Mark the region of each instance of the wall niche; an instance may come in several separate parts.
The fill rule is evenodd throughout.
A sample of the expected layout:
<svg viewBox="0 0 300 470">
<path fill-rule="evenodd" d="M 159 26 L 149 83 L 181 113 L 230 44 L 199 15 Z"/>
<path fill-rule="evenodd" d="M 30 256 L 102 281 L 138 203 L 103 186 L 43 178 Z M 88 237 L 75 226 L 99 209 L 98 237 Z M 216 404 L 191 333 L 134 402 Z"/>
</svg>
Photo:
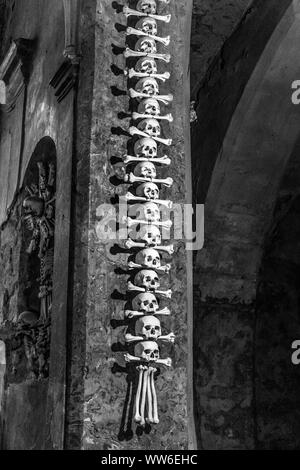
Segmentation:
<svg viewBox="0 0 300 470">
<path fill-rule="evenodd" d="M 9 382 L 13 383 L 26 381 L 47 379 L 49 374 L 50 342 L 51 334 L 52 292 L 54 249 L 55 217 L 56 167 L 56 151 L 54 142 L 46 136 L 36 146 L 25 173 L 21 194 L 22 207 L 20 225 L 22 238 L 19 271 L 19 277 L 20 283 L 17 320 L 11 325 L 12 332 L 9 343 Z"/>
</svg>

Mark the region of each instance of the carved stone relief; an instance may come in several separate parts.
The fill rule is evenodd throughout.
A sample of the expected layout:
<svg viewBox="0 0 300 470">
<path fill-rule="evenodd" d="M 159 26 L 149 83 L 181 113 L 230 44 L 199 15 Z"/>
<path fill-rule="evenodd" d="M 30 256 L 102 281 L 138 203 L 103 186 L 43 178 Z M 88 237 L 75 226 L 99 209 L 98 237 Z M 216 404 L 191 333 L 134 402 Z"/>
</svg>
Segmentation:
<svg viewBox="0 0 300 470">
<path fill-rule="evenodd" d="M 29 286 L 38 286 L 34 306 L 39 305 L 38 309 L 31 309 L 31 305 L 19 315 L 16 322 L 7 321 L 0 325 L 0 338 L 6 342 L 10 359 L 10 373 L 17 376 L 20 369 L 26 369 L 26 374 L 22 373 L 20 379 L 41 379 L 47 377 L 49 371 L 50 337 L 52 302 L 53 264 L 54 256 L 55 203 L 55 168 L 54 163 L 48 163 L 38 162 L 38 180 L 33 182 L 25 188 L 27 194 L 23 201 L 23 214 L 22 221 L 24 231 L 29 242 L 27 248 L 27 266 L 31 261 L 37 265 L 35 270 L 27 274 L 28 278 L 33 273 L 38 273 L 38 277 L 30 280 Z"/>
</svg>

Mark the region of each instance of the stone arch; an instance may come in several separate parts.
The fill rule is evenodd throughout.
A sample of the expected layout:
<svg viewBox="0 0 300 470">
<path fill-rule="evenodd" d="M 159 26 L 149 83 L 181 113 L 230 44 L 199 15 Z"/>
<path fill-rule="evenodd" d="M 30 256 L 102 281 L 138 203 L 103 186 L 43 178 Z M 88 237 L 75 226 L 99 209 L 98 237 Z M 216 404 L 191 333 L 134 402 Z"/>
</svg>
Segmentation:
<svg viewBox="0 0 300 470">
<path fill-rule="evenodd" d="M 206 202 L 205 232 L 205 248 L 198 253 L 195 264 L 195 331 L 194 335 L 195 353 L 195 411 L 199 444 L 206 448 L 243 449 L 254 448 L 257 444 L 254 367 L 256 323 L 256 298 L 259 273 L 265 240 L 272 221 L 277 196 L 287 163 L 299 138 L 299 108 L 291 103 L 291 85 L 300 73 L 296 58 L 299 38 L 299 1 L 282 3 L 268 2 L 267 6 L 257 1 L 251 14 L 241 22 L 208 73 L 207 80 L 197 94 L 198 121 L 192 130 L 192 149 L 195 166 L 194 193 L 196 202 Z"/>
</svg>

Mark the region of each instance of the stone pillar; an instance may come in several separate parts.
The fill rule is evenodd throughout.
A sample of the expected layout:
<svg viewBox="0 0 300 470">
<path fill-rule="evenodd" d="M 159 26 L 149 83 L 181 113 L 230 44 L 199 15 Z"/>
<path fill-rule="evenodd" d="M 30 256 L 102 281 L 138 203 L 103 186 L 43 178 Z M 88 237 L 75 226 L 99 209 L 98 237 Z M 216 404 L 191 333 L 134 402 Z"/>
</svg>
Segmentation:
<svg viewBox="0 0 300 470">
<path fill-rule="evenodd" d="M 95 71 L 92 95 L 93 99 L 91 113 L 91 135 L 82 134 L 82 122 L 78 122 L 79 129 L 78 168 L 78 194 L 75 242 L 76 263 L 74 275 L 75 297 L 74 301 L 72 346 L 73 354 L 70 375 L 67 440 L 69 448 L 81 445 L 85 449 L 186 449 L 192 446 L 191 422 L 188 416 L 188 397 L 192 396 L 190 386 L 188 393 L 187 372 L 192 363 L 189 350 L 188 335 L 187 292 L 187 269 L 185 245 L 183 241 L 177 241 L 170 277 L 166 285 L 174 291 L 172 301 L 164 301 L 163 306 L 169 306 L 173 315 L 164 322 L 167 330 L 176 333 L 176 344 L 161 347 L 161 357 L 171 356 L 174 366 L 169 370 L 162 369 L 156 383 L 159 407 L 160 424 L 144 430 L 138 429 L 132 418 L 133 409 L 128 389 L 128 377 L 124 368 L 117 366 L 123 362 L 125 325 L 123 311 L 125 303 L 123 299 L 128 275 L 121 274 L 119 268 L 125 267 L 129 255 L 112 249 L 113 243 L 105 241 L 101 235 L 101 221 L 109 214 L 111 201 L 118 195 L 125 194 L 129 186 L 114 184 L 112 158 L 125 155 L 128 138 L 129 118 L 122 119 L 122 113 L 128 113 L 129 97 L 126 93 L 127 81 L 122 73 L 115 74 L 116 67 L 124 70 L 125 62 L 121 48 L 125 48 L 125 33 L 120 31 L 127 23 L 126 17 L 109 1 L 96 1 L 87 14 L 93 15 L 92 8 L 96 8 L 95 27 L 95 56 L 89 59 L 94 62 Z M 171 43 L 168 49 L 172 56 L 171 64 L 162 64 L 163 71 L 171 71 L 171 80 L 161 86 L 162 94 L 173 93 L 175 102 L 165 112 L 172 112 L 175 121 L 171 124 L 164 126 L 166 137 L 173 137 L 173 144 L 168 151 L 173 163 L 170 169 L 159 170 L 159 177 L 171 176 L 175 181 L 172 190 L 162 190 L 162 196 L 182 205 L 186 202 L 186 144 L 189 133 L 189 88 L 188 67 L 190 16 L 191 6 L 188 0 L 170 1 L 165 11 L 170 10 L 172 17 L 170 24 L 159 22 L 160 36 L 171 35 Z M 74 381 L 75 369 L 85 371 L 84 382 Z M 82 74 L 86 76 L 84 64 L 90 51 L 83 47 Z M 87 203 L 89 207 L 88 221 L 84 210 Z M 83 97 L 79 90 L 79 108 Z M 89 160 L 84 152 L 89 147 Z M 130 2 L 130 7 L 134 7 L 134 2 Z M 85 13 L 89 9 L 85 3 Z"/>
</svg>

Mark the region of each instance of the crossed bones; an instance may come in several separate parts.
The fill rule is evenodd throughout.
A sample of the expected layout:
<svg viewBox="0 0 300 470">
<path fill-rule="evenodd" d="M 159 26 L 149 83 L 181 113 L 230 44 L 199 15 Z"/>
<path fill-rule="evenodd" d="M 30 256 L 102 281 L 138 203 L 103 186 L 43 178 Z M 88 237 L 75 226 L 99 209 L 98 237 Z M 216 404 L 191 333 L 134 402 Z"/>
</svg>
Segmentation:
<svg viewBox="0 0 300 470">
<path fill-rule="evenodd" d="M 147 423 L 159 424 L 157 398 L 154 379 L 157 366 L 171 367 L 172 363 L 171 359 L 154 359 L 139 357 L 139 352 L 135 350 L 138 356 L 134 356 L 127 353 L 124 357 L 126 362 L 139 363 L 136 367 L 139 375 L 135 400 L 135 421 L 143 426 Z M 171 59 L 170 54 L 136 51 L 127 47 L 124 52 L 124 58 L 139 57 L 146 57 L 163 61 L 169 63 Z M 124 71 L 124 75 L 130 78 L 144 78 L 151 77 L 164 82 L 170 78 L 170 72 L 160 73 L 149 73 L 131 68 Z M 148 94 L 147 92 L 140 92 L 130 87 L 128 94 L 132 98 L 136 98 L 140 101 L 147 98 L 154 98 L 167 106 L 173 99 L 173 95 Z M 125 183 L 145 183 L 149 182 L 171 187 L 173 183 L 173 178 L 159 179 L 138 177 L 131 173 L 123 178 Z M 151 161 L 153 163 L 164 165 L 170 165 L 171 161 L 169 157 L 165 156 L 160 158 L 146 158 L 142 156 L 126 155 L 122 158 L 125 166 L 135 162 Z M 166 46 L 170 45 L 170 36 L 161 37 L 128 26 L 125 34 L 146 37 Z M 126 16 L 149 17 L 169 24 L 172 15 L 160 15 L 141 12 L 125 6 L 122 11 Z M 150 135 L 133 126 L 128 130 L 132 137 L 136 135 L 151 138 L 158 142 L 167 146 L 172 145 L 172 139 L 165 139 Z M 162 115 L 158 114 L 153 115 L 143 114 L 140 112 L 132 112 L 133 121 L 151 117 L 158 120 L 173 122 L 173 118 L 171 114 Z M 145 248 L 151 245 L 151 242 L 145 241 L 136 242 L 130 238 L 125 243 L 126 248 Z M 150 198 L 138 197 L 128 192 L 125 196 L 119 198 L 125 202 L 132 201 L 149 202 Z M 124 314 L 125 318 L 134 319 L 145 315 L 145 311 L 125 310 Z M 129 226 L 150 224 L 146 221 L 125 217 L 124 221 Z M 166 246 L 154 245 L 154 249 L 170 254 L 174 253 L 174 245 Z M 135 336 L 127 333 L 124 340 L 128 343 L 143 341 L 145 337 Z M 129 281 L 127 285 L 128 291 L 148 292 L 145 287 L 139 287 Z M 156 308 L 150 315 L 172 315 L 167 307 L 160 310 L 157 303 Z M 171 298 L 172 290 L 162 291 L 156 289 L 152 292 L 166 298 Z M 156 338 L 159 340 L 173 343 L 175 339 L 174 333 Z M 171 208 L 173 202 L 157 199 L 152 202 Z M 169 228 L 173 225 L 171 221 L 151 223 L 154 225 Z M 167 265 L 158 267 L 157 271 L 168 273 L 171 267 L 168 263 Z M 143 268 L 143 266 L 133 262 L 128 262 L 129 269 Z M 171 0 L 159 0 L 167 5 Z"/>
</svg>

